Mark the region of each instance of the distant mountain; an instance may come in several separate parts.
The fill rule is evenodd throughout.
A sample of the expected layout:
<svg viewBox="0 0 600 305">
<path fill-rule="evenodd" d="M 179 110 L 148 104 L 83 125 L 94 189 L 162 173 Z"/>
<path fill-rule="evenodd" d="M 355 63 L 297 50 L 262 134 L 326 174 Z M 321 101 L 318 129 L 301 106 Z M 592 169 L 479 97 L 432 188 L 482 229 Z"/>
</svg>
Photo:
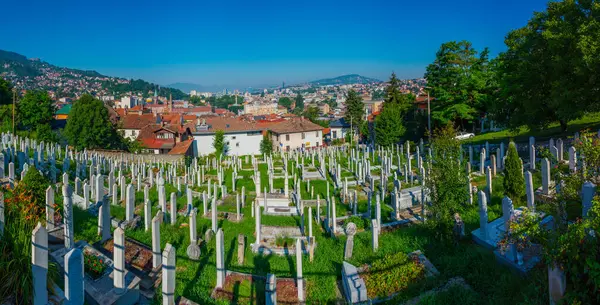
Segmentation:
<svg viewBox="0 0 600 305">
<path fill-rule="evenodd" d="M 153 95 L 156 89 L 160 96 L 168 96 L 172 95 L 173 99 L 180 99 L 187 98 L 186 94 L 177 89 L 167 88 L 139 79 L 133 80 L 117 77 L 106 76 L 92 70 L 83 70 L 60 67 L 53 65 L 38 59 L 30 59 L 18 53 L 0 50 L 0 77 L 7 79 L 17 88 L 31 90 L 31 89 L 54 91 L 57 97 L 76 97 L 87 92 L 96 96 L 117 96 L 127 94 L 140 94 L 146 97 Z"/>
<path fill-rule="evenodd" d="M 336 85 L 357 84 L 361 84 L 378 83 L 383 81 L 376 79 L 367 77 L 356 74 L 351 74 L 347 75 L 340 76 L 333 78 L 322 79 L 309 82 L 310 84 L 323 86 L 330 85 Z"/>
</svg>

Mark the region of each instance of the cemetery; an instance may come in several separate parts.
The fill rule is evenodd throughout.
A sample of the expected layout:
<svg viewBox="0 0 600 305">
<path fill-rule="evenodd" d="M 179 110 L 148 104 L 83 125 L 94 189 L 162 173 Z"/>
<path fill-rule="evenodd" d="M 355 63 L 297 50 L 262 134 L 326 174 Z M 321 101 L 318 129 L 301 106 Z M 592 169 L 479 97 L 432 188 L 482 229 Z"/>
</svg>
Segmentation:
<svg viewBox="0 0 600 305">
<path fill-rule="evenodd" d="M 158 156 L 104 154 L 97 151 L 75 151 L 71 148 L 7 134 L 1 135 L 0 176 L 4 188 L 0 200 L 0 253 L 15 253 L 19 276 L 2 275 L 5 281 L 0 291 L 7 299 L 3 304 L 269 304 L 504 304 L 515 303 L 558 304 L 574 285 L 567 252 L 553 253 L 552 233 L 578 234 L 567 229 L 600 216 L 596 201 L 598 135 L 587 132 L 563 139 L 529 139 L 529 143 L 489 143 L 467 146 L 438 134 L 431 144 L 407 142 L 386 148 L 360 145 L 324 147 L 312 150 L 241 156 L 209 156 L 166 160 Z M 582 233 L 594 243 L 593 224 Z M 0 272 L 8 272 L 7 264 L 2 262 Z"/>
</svg>

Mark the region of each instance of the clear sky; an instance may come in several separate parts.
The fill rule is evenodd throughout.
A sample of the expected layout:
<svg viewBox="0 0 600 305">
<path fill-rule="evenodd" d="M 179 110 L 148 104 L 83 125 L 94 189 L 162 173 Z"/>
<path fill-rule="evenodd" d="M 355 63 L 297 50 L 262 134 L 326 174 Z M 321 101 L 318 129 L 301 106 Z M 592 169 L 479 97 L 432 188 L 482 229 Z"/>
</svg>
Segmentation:
<svg viewBox="0 0 600 305">
<path fill-rule="evenodd" d="M 18 52 L 29 57 L 37 57 L 56 65 L 84 69 L 93 69 L 107 75 L 143 79 L 161 84 L 183 82 L 211 85 L 257 86 L 266 84 L 293 83 L 354 73 L 386 80 L 393 70 L 402 78 L 421 77 L 441 43 L 452 40 L 469 40 L 479 49 L 488 46 L 494 55 L 504 50 L 504 37 L 508 31 L 525 25 L 533 12 L 545 9 L 547 0 L 406 0 L 330 1 L 326 0 L 274 1 L 231 1 L 227 0 L 165 1 L 148 0 L 142 1 L 114 0 L 92 1 L 70 0 L 48 1 L 13 0 L 3 2 L 0 23 L 0 49 Z"/>
</svg>

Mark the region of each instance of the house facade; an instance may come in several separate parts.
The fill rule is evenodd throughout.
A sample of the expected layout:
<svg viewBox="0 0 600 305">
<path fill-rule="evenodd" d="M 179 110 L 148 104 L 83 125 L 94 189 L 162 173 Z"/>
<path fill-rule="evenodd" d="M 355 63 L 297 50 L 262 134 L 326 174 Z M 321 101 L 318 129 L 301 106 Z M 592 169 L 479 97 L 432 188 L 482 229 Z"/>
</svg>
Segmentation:
<svg viewBox="0 0 600 305">
<path fill-rule="evenodd" d="M 346 135 L 346 134 L 350 132 L 350 124 L 346 122 L 344 118 L 341 118 L 330 122 L 330 140 L 341 140 L 345 139 Z"/>
<path fill-rule="evenodd" d="M 224 141 L 226 144 L 226 155 L 253 155 L 260 154 L 260 144 L 262 140 L 262 129 L 255 124 L 238 119 L 240 118 L 224 117 L 205 117 L 198 119 L 192 134 L 194 141 L 194 148 L 193 150 L 194 156 L 201 156 L 210 154 L 215 152 L 213 145 L 215 133 L 221 129 L 224 133 Z"/>
<path fill-rule="evenodd" d="M 270 127 L 271 134 L 274 150 L 279 151 L 289 151 L 299 149 L 307 149 L 322 146 L 323 136 L 323 127 L 311 122 L 307 119 L 301 117 L 299 118 L 294 118 L 275 124 Z"/>
</svg>

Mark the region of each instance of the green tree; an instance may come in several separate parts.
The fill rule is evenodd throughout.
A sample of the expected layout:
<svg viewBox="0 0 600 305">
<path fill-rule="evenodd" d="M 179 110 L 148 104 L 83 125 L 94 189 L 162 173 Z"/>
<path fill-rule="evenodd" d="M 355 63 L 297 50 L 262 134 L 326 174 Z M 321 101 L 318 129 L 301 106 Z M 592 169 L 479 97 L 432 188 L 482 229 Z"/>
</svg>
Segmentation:
<svg viewBox="0 0 600 305">
<path fill-rule="evenodd" d="M 346 105 L 345 120 L 348 124 L 352 123 L 353 127 L 359 127 L 363 120 L 363 116 L 365 112 L 364 109 L 364 104 L 362 98 L 355 90 L 351 89 L 348 92 L 345 104 Z"/>
<path fill-rule="evenodd" d="M 464 129 L 464 123 L 478 118 L 484 115 L 486 111 L 486 107 L 496 90 L 492 83 L 493 75 L 488 57 L 489 53 L 487 48 L 480 53 L 475 50 L 470 42 L 466 41 L 457 42 L 451 41 L 442 44 L 436 55 L 434 62 L 427 66 L 425 76 L 431 95 L 435 97 L 435 103 L 432 103 L 432 119 L 443 124 L 451 122 L 460 126 Z"/>
<path fill-rule="evenodd" d="M 58 142 L 58 135 L 52 131 L 50 124 L 46 123 L 45 124 L 41 124 L 36 126 L 35 132 L 37 141 L 38 140 L 43 141 L 47 143 L 50 142 Z"/>
<path fill-rule="evenodd" d="M 517 201 L 520 200 L 524 193 L 525 183 L 523 173 L 522 164 L 517 151 L 516 146 L 514 142 L 510 142 L 507 153 L 506 159 L 504 165 L 505 165 L 504 172 L 504 178 L 503 182 L 505 194 L 513 200 Z"/>
<path fill-rule="evenodd" d="M 304 99 L 303 97 L 299 92 L 295 98 L 295 108 L 301 109 L 299 110 L 302 111 L 303 111 L 304 107 Z"/>
<path fill-rule="evenodd" d="M 549 1 L 546 11 L 535 13 L 525 26 L 509 33 L 505 40 L 508 50 L 500 55 L 498 66 L 501 97 L 494 105 L 494 118 L 508 127 L 515 128 L 525 125 L 532 129 L 543 129 L 553 122 L 558 121 L 563 132 L 567 130 L 568 122 L 581 117 L 588 111 L 599 111 L 600 106 L 597 102 L 597 95 L 600 85 L 596 80 L 600 77 L 600 58 L 598 51 L 600 47 L 600 24 L 596 14 L 600 1 L 596 0 L 586 1 Z"/>
<path fill-rule="evenodd" d="M 114 125 L 110 122 L 108 112 L 102 101 L 96 99 L 90 95 L 86 94 L 74 103 L 68 118 L 64 133 L 70 145 L 80 150 L 84 148 L 95 149 L 95 148 L 106 149 L 116 149 L 122 147 L 121 137 L 117 133 Z"/>
<path fill-rule="evenodd" d="M 195 105 L 199 105 L 203 102 L 202 101 L 201 97 L 197 96 L 191 96 L 189 99 L 190 102 Z"/>
<path fill-rule="evenodd" d="M 226 153 L 226 145 L 224 137 L 224 131 L 222 130 L 217 130 L 215 133 L 213 141 L 213 146 L 215 149 L 215 154 L 218 156 L 224 156 Z"/>
<path fill-rule="evenodd" d="M 406 132 L 405 123 L 405 117 L 408 111 L 414 107 L 415 96 L 411 94 L 404 94 L 400 92 L 399 81 L 396 77 L 395 73 L 392 73 L 388 86 L 386 89 L 386 97 L 380 113 L 375 119 L 374 131 L 376 144 L 383 146 L 389 146 L 399 142 L 401 138 Z"/>
<path fill-rule="evenodd" d="M 272 140 L 271 135 L 268 131 L 267 133 L 263 135 L 263 139 L 261 141 L 260 146 L 260 150 L 261 154 L 264 154 L 271 155 L 273 150 L 273 144 Z"/>
<path fill-rule="evenodd" d="M 288 97 L 280 97 L 278 101 L 278 105 L 280 105 L 289 109 L 291 108 L 292 100 Z"/>
<path fill-rule="evenodd" d="M 429 164 L 431 171 L 426 180 L 427 189 L 430 190 L 431 205 L 427 211 L 432 214 L 427 223 L 439 239 L 446 240 L 452 236 L 452 232 L 454 221 L 454 213 L 463 213 L 468 195 L 466 188 L 468 181 L 460 164 L 460 158 L 461 150 L 460 143 L 455 137 L 455 131 L 449 123 L 447 126 L 437 129 L 432 140 L 432 144 L 435 148 L 432 152 L 432 157 L 434 161 Z"/>
<path fill-rule="evenodd" d="M 375 118 L 374 133 L 375 131 L 375 142 L 379 145 L 386 147 L 398 143 L 406 130 L 403 124 L 402 119 L 404 114 L 401 110 L 401 106 L 394 103 L 385 105 L 379 115 Z"/>
<path fill-rule="evenodd" d="M 314 123 L 318 119 L 319 115 L 319 110 L 318 108 L 313 106 L 309 106 L 303 114 L 303 116 L 304 116 Z"/>
<path fill-rule="evenodd" d="M 12 86 L 10 82 L 0 77 L 0 105 L 5 105 L 12 104 L 13 93 L 12 92 Z"/>
<path fill-rule="evenodd" d="M 35 130 L 40 125 L 46 125 L 52 122 L 55 111 L 55 108 L 51 99 L 46 91 L 28 91 L 18 103 L 17 113 L 21 127 L 26 130 Z"/>
</svg>

